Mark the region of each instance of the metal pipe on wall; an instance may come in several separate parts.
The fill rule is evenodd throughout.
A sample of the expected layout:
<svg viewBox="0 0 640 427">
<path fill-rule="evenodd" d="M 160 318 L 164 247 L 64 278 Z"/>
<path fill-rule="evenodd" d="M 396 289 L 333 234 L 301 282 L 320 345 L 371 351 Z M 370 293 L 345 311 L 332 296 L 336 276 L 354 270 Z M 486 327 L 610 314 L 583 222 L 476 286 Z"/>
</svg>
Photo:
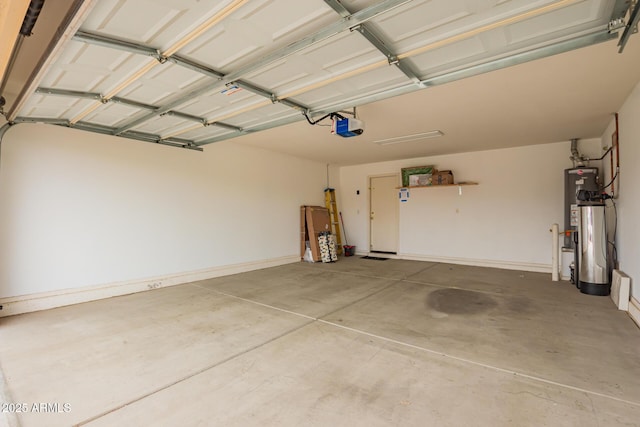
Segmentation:
<svg viewBox="0 0 640 427">
<path fill-rule="evenodd" d="M 619 128 L 619 116 L 617 112 L 615 114 L 615 139 L 616 161 L 616 168 L 615 172 L 616 176 L 619 172 L 620 166 L 620 160 L 619 145 L 620 141 Z M 614 197 L 616 196 L 614 184 L 615 177 L 614 172 L 612 167 L 611 173 L 612 177 L 611 179 L 612 185 L 612 196 Z M 611 157 L 612 161 L 613 166 L 613 153 Z"/>
<path fill-rule="evenodd" d="M 551 228 L 552 240 L 552 281 L 559 281 L 559 269 L 560 271 L 559 262 L 559 225 L 556 223 L 554 223 Z"/>
<path fill-rule="evenodd" d="M 558 237 L 560 234 L 560 227 L 556 224 L 551 225 L 551 280 L 555 282 L 559 281 L 560 264 L 559 260 L 560 258 L 559 254 L 560 249 L 560 245 L 558 242 Z"/>
<path fill-rule="evenodd" d="M 571 155 L 570 159 L 572 160 L 574 169 L 575 168 L 584 166 L 584 162 L 589 159 L 587 159 L 579 153 L 578 146 L 578 141 L 580 141 L 576 138 L 571 140 Z"/>
</svg>

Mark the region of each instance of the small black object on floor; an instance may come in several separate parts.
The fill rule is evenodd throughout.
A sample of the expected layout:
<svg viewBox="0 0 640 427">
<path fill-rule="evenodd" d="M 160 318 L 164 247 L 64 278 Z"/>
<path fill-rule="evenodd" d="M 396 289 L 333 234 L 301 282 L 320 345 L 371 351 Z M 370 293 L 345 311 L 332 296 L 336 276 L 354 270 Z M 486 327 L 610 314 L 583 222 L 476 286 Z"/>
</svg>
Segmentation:
<svg viewBox="0 0 640 427">
<path fill-rule="evenodd" d="M 360 258 L 365 259 L 376 260 L 383 261 L 389 259 L 389 258 L 378 257 L 372 256 L 363 256 Z"/>
</svg>

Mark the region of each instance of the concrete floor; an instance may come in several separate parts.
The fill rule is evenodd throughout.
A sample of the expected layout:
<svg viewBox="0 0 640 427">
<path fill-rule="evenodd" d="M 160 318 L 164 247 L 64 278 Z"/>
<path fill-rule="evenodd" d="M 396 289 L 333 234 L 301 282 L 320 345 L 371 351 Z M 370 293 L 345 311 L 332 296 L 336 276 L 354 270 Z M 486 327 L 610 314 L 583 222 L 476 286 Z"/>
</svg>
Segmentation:
<svg viewBox="0 0 640 427">
<path fill-rule="evenodd" d="M 0 319 L 0 364 L 4 378 L 2 402 L 26 403 L 31 412 L 34 403 L 58 403 L 60 412 L 5 413 L 0 424 L 30 426 L 369 426 L 640 426 L 640 331 L 625 312 L 618 312 L 609 298 L 583 295 L 566 282 L 554 283 L 544 274 L 399 260 L 379 261 L 350 257 L 333 264 L 295 264 L 35 313 Z"/>
</svg>

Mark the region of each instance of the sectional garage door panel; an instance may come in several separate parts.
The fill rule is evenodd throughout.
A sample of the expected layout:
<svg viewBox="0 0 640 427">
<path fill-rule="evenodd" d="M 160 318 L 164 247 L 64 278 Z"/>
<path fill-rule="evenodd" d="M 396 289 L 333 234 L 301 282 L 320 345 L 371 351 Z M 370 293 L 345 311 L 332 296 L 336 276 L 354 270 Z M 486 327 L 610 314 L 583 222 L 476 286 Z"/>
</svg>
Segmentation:
<svg viewBox="0 0 640 427">
<path fill-rule="evenodd" d="M 49 66 L 38 77 L 39 88 L 27 97 L 16 115 L 18 120 L 47 122 L 69 126 L 96 127 L 100 132 L 158 142 L 189 148 L 273 127 L 312 116 L 351 107 L 463 77 L 533 59 L 615 38 L 619 27 L 609 31 L 608 24 L 629 7 L 623 0 L 466 0 L 462 1 L 432 0 L 103 0 L 95 1 L 78 29 L 67 35 Z"/>
</svg>

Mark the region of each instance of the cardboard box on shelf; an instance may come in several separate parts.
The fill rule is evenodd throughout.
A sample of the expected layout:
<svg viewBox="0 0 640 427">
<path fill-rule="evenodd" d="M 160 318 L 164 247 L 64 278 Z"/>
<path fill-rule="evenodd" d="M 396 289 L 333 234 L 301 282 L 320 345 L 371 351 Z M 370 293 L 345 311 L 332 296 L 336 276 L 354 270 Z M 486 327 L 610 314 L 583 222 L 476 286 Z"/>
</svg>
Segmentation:
<svg viewBox="0 0 640 427">
<path fill-rule="evenodd" d="M 454 179 L 453 174 L 451 170 L 444 170 L 442 171 L 437 171 L 433 172 L 431 179 L 431 185 L 441 185 L 454 184 Z"/>
<path fill-rule="evenodd" d="M 432 181 L 432 174 L 417 174 L 413 175 L 409 175 L 409 186 L 426 186 L 431 185 Z"/>
<path fill-rule="evenodd" d="M 434 169 L 434 166 L 418 166 L 416 167 L 407 167 L 401 169 L 402 182 L 402 186 L 405 187 L 410 186 L 410 176 L 414 175 L 423 174 L 431 174 Z"/>
</svg>

